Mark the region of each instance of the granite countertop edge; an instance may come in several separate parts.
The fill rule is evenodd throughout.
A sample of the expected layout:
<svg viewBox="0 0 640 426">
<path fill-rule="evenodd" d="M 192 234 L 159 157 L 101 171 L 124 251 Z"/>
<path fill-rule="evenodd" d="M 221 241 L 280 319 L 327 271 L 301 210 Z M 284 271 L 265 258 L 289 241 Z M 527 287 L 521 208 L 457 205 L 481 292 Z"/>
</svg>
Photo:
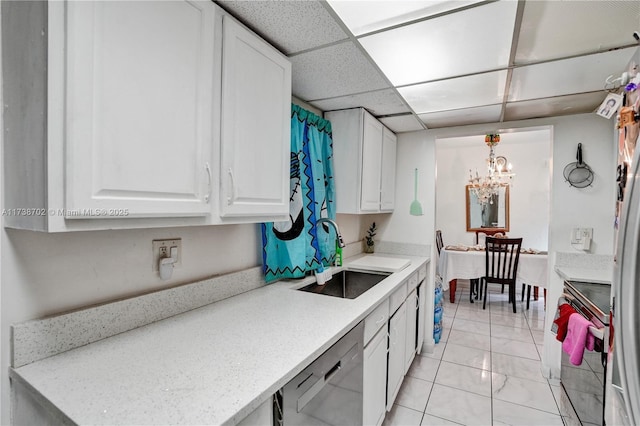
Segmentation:
<svg viewBox="0 0 640 426">
<path fill-rule="evenodd" d="M 613 276 L 612 266 L 604 269 L 592 269 L 579 267 L 563 266 L 555 266 L 554 269 L 559 276 L 565 280 L 572 281 L 579 281 L 596 283 L 601 284 L 607 284 L 611 285 Z"/>
<path fill-rule="evenodd" d="M 10 377 L 25 384 L 39 401 L 49 404 L 75 424 L 236 424 L 259 406 L 364 318 L 395 291 L 403 282 L 430 260 L 425 257 L 401 255 L 412 262 L 405 270 L 395 273 L 357 298 L 352 300 L 294 291 L 314 281 L 314 277 L 297 280 L 284 280 L 78 348 L 11 370 Z M 346 259 L 345 266 L 333 270 L 339 272 L 362 255 Z"/>
</svg>

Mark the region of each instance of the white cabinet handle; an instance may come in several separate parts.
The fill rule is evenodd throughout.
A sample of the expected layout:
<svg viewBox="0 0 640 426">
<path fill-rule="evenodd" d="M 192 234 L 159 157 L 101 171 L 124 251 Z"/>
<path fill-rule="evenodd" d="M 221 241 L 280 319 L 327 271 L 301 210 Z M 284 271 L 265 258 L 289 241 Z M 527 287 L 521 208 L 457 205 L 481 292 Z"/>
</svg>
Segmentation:
<svg viewBox="0 0 640 426">
<path fill-rule="evenodd" d="M 210 166 L 208 162 L 206 162 L 205 165 L 205 169 L 207 173 L 208 179 L 208 190 L 207 195 L 205 195 L 204 199 L 207 204 L 208 202 L 209 204 L 212 191 L 212 174 Z"/>
<path fill-rule="evenodd" d="M 386 316 L 384 315 L 382 315 L 379 320 L 376 321 L 375 324 L 378 325 L 385 321 L 386 320 Z"/>
<path fill-rule="evenodd" d="M 230 191 L 232 195 L 227 197 L 227 201 L 228 205 L 231 205 L 233 201 L 237 198 L 236 189 L 233 173 L 232 169 L 230 168 L 229 167 L 228 172 L 230 179 L 231 191 Z"/>
</svg>

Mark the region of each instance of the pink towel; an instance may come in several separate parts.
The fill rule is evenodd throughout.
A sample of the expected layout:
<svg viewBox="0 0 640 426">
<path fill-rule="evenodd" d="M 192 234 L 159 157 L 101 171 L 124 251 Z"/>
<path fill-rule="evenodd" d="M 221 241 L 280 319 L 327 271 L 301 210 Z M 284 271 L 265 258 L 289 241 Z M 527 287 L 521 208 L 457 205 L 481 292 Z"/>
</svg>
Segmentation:
<svg viewBox="0 0 640 426">
<path fill-rule="evenodd" d="M 570 362 L 574 365 L 581 365 L 585 348 L 591 351 L 594 349 L 595 341 L 595 337 L 589 333 L 588 327 L 594 325 L 578 313 L 573 313 L 569 318 L 567 333 L 562 345 L 563 351 L 570 356 Z"/>
</svg>

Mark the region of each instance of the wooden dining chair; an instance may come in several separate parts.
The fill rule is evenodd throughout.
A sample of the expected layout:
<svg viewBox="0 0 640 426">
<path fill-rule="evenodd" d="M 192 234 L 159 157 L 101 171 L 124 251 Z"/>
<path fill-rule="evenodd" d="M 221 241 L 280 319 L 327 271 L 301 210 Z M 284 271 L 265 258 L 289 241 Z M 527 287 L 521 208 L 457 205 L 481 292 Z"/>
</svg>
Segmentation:
<svg viewBox="0 0 640 426">
<path fill-rule="evenodd" d="M 519 256 L 522 243 L 522 238 L 499 238 L 487 237 L 485 241 L 485 276 L 481 277 L 480 282 L 480 287 L 484 284 L 484 294 L 483 309 L 486 309 L 487 293 L 488 284 L 508 285 L 509 302 L 513 304 L 513 312 L 516 313 L 516 300 L 515 295 L 517 267 L 518 269 Z"/>
<path fill-rule="evenodd" d="M 436 233 L 436 246 L 438 254 L 439 255 L 440 254 L 443 247 L 444 247 L 441 230 L 437 230 Z"/>
<path fill-rule="evenodd" d="M 450 296 L 449 294 L 450 303 L 455 303 L 455 295 L 457 287 L 457 281 L 458 280 L 454 279 L 449 282 L 449 288 Z M 443 241 L 442 234 L 441 230 L 436 230 L 436 247 L 439 256 L 444 246 Z M 442 280 L 442 277 L 436 275 L 436 280 L 438 279 Z"/>
</svg>

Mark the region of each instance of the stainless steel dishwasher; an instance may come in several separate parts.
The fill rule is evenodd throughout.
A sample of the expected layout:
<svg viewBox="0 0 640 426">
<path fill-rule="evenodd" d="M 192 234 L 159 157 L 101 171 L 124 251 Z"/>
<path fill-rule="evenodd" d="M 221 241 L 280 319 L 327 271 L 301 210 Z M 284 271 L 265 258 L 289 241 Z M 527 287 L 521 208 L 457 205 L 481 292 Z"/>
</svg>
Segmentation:
<svg viewBox="0 0 640 426">
<path fill-rule="evenodd" d="M 283 387 L 281 404 L 282 410 L 282 418 L 277 420 L 276 424 L 293 425 L 362 425 L 363 409 L 363 340 L 364 323 L 362 321 Z"/>
</svg>

